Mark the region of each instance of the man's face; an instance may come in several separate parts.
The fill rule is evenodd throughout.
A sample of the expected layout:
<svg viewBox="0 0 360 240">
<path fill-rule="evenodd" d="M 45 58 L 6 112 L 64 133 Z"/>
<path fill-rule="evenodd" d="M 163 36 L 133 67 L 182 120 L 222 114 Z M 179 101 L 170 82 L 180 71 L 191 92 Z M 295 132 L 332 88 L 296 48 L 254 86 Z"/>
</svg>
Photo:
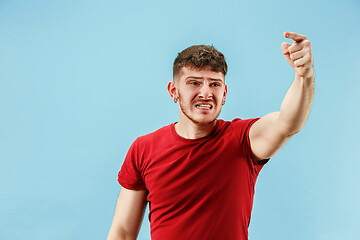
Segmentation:
<svg viewBox="0 0 360 240">
<path fill-rule="evenodd" d="M 174 86 L 175 86 L 174 96 L 178 99 L 180 108 L 180 121 L 190 121 L 198 125 L 205 126 L 213 123 L 221 112 L 222 104 L 225 100 L 227 89 L 225 82 L 225 78 L 222 72 L 213 72 L 209 66 L 202 69 L 196 69 L 187 67 L 183 67 L 177 77 L 176 75 Z"/>
</svg>

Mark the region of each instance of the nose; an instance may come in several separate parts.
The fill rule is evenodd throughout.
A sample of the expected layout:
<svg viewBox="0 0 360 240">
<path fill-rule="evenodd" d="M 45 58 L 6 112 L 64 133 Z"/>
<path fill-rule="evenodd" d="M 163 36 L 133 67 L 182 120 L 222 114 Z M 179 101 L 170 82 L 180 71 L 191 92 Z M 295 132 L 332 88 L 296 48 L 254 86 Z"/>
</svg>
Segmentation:
<svg viewBox="0 0 360 240">
<path fill-rule="evenodd" d="M 206 100 L 211 99 L 213 98 L 213 94 L 210 87 L 207 84 L 203 84 L 200 90 L 199 97 L 199 98 L 204 99 Z"/>
</svg>

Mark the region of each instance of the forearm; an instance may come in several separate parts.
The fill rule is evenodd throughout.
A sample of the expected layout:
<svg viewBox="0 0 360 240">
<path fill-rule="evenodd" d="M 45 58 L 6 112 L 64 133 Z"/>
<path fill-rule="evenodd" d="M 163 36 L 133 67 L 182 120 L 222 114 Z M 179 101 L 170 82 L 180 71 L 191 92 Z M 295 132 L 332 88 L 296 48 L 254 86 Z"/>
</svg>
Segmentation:
<svg viewBox="0 0 360 240">
<path fill-rule="evenodd" d="M 315 75 L 313 67 L 311 48 L 311 44 L 305 36 L 295 33 L 285 32 L 284 37 L 294 40 L 293 44 L 283 42 L 281 46 L 285 59 L 295 71 L 295 78 L 291 86 L 285 96 L 279 112 L 273 112 L 264 116 L 258 121 L 254 123 L 250 130 L 249 134 L 252 152 L 259 159 L 264 159 L 272 157 L 292 136 L 300 131 L 306 122 L 312 105 L 314 94 L 314 81 Z"/>
<path fill-rule="evenodd" d="M 279 120 L 282 124 L 285 134 L 292 135 L 300 131 L 304 125 L 308 118 L 309 113 L 312 105 L 314 93 L 314 74 L 312 70 L 312 74 L 309 74 L 306 78 L 301 77 L 297 74 L 295 74 L 295 78 L 284 99 L 282 103 L 279 116 Z"/>
<path fill-rule="evenodd" d="M 129 190 L 125 188 L 122 188 L 118 199 L 112 224 L 108 235 L 107 240 L 136 240 L 140 229 L 147 202 L 146 200 L 147 192 L 146 190 Z"/>
</svg>

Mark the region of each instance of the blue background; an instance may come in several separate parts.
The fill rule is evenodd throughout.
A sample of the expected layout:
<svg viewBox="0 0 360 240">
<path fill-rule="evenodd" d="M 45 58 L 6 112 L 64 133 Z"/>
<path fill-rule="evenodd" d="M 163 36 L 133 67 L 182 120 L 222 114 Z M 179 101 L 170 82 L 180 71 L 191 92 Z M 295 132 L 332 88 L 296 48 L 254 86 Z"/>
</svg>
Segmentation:
<svg viewBox="0 0 360 240">
<path fill-rule="evenodd" d="M 279 109 L 283 98 L 293 79 L 294 72 L 283 58 L 280 47 L 284 31 L 292 31 L 306 35 L 312 43 L 316 75 L 316 89 L 313 106 L 309 119 L 302 131 L 287 143 L 262 171 L 257 182 L 254 206 L 249 235 L 251 240 L 272 239 L 360 240 L 359 225 L 360 218 L 359 133 L 359 105 L 360 76 L 359 43 L 360 3 L 356 0 L 332 1 L 216 1 L 212 0 L 194 1 L 12 1 L 0 0 L 0 240 L 31 239 L 105 239 L 111 224 L 120 187 L 117 182 L 117 174 L 130 145 L 136 138 L 178 120 L 178 108 L 171 100 L 166 90 L 167 81 L 172 80 L 172 63 L 178 52 L 193 44 L 212 44 L 225 54 L 229 67 L 229 72 L 226 79 L 229 91 L 227 101 L 220 116 L 224 119 L 259 117 Z M 138 239 L 150 239 L 148 219 L 146 215 Z"/>
</svg>

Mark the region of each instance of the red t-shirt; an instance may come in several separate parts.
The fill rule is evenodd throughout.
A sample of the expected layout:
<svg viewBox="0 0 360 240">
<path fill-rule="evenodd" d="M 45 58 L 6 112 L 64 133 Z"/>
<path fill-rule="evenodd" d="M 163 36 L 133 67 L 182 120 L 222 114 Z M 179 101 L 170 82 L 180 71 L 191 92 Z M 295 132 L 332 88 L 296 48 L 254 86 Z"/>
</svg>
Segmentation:
<svg viewBox="0 0 360 240">
<path fill-rule="evenodd" d="M 246 120 L 236 119 L 230 121 L 217 120 L 216 125 L 212 133 L 205 137 L 197 139 L 184 139 L 177 134 L 173 123 L 154 132 L 136 139 L 129 150 L 118 176 L 119 183 L 125 188 L 134 190 L 147 189 L 148 193 L 147 198 L 150 210 L 149 216 L 152 240 L 164 240 L 189 239 L 200 240 L 204 239 L 241 240 L 248 239 L 248 228 L 252 210 L 255 182 L 262 167 L 268 160 L 256 161 L 250 147 L 249 136 L 249 128 L 259 118 Z"/>
</svg>

